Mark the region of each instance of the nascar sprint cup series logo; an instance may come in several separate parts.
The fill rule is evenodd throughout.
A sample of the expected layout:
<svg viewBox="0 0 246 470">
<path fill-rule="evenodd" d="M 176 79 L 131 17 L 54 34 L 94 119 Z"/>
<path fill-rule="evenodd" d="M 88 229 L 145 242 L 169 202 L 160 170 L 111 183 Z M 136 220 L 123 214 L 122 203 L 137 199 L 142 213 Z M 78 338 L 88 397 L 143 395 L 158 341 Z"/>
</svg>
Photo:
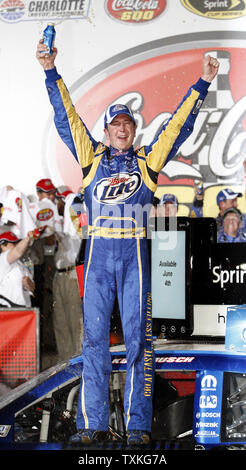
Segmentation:
<svg viewBox="0 0 246 470">
<path fill-rule="evenodd" d="M 112 17 L 117 20 L 124 22 L 131 23 L 144 23 L 148 21 L 152 20 L 161 14 L 164 10 L 166 6 L 166 0 L 105 0 L 105 6 L 106 12 Z"/>
<path fill-rule="evenodd" d="M 194 13 L 204 17 L 216 19 L 223 19 L 223 20 L 236 18 L 242 16 L 246 14 L 246 0 L 181 0 L 181 3 L 189 10 Z"/>
</svg>

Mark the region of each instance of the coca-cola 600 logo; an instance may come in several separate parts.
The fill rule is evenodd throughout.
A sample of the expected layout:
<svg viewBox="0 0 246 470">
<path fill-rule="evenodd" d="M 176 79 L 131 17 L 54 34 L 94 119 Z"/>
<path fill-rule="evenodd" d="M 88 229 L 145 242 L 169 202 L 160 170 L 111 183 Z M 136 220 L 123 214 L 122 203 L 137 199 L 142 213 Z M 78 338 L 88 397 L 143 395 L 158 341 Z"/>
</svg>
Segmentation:
<svg viewBox="0 0 246 470">
<path fill-rule="evenodd" d="M 106 0 L 105 4 L 105 8 L 107 12 L 112 17 L 123 22 L 132 23 L 139 23 L 148 21 L 152 20 L 158 16 L 162 13 L 166 6 L 166 0 Z"/>
<path fill-rule="evenodd" d="M 204 54 L 209 53 L 218 58 L 220 65 L 219 74 L 210 86 L 208 94 L 198 115 L 193 133 L 190 137 L 180 148 L 176 156 L 164 167 L 159 176 L 158 183 L 159 191 L 173 192 L 178 196 L 179 202 L 189 208 L 194 196 L 194 183 L 196 179 L 203 180 L 206 194 L 210 194 L 217 216 L 216 195 L 221 186 L 238 186 L 244 184 L 243 162 L 246 152 L 246 69 L 240 65 L 246 62 L 246 33 L 226 33 L 223 42 L 223 33 L 217 32 L 221 47 L 214 47 L 212 43 L 219 44 L 215 31 L 212 38 L 211 32 L 184 35 L 151 42 L 129 50 L 112 58 L 111 66 L 108 61 L 76 82 L 71 90 L 71 94 L 76 93 L 75 107 L 96 140 L 104 141 L 104 128 L 103 119 L 105 110 L 109 104 L 120 103 L 130 105 L 137 123 L 135 146 L 148 145 L 153 140 L 161 125 L 173 112 L 191 85 L 196 82 L 202 72 L 202 61 Z M 63 143 L 56 137 L 56 165 L 49 163 L 49 155 L 46 164 L 51 170 L 51 178 L 60 175 L 64 183 L 76 190 L 81 184 L 82 174 L 77 163 Z M 204 48 L 205 43 L 210 46 Z"/>
</svg>

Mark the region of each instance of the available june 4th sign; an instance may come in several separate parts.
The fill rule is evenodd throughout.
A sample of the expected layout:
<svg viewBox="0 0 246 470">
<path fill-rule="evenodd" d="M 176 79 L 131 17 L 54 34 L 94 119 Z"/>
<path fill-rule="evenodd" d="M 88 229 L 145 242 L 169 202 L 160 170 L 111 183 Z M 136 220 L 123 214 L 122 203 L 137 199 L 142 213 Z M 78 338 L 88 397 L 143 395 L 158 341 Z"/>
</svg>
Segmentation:
<svg viewBox="0 0 246 470">
<path fill-rule="evenodd" d="M 0 20 L 9 23 L 16 23 L 22 21 L 46 20 L 47 21 L 51 20 L 70 19 L 80 19 L 87 18 L 89 13 L 90 5 L 91 0 L 29 0 L 25 1 L 21 0 L 2 0 L 0 3 Z"/>
</svg>

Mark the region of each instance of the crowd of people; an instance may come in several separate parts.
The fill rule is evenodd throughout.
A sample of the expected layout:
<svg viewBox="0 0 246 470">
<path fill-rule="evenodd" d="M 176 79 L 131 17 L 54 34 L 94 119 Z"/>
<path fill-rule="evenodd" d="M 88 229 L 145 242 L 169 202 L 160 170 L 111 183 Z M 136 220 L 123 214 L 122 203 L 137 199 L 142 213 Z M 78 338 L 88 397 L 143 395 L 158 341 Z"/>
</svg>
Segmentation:
<svg viewBox="0 0 246 470">
<path fill-rule="evenodd" d="M 218 213 L 216 217 L 217 235 L 217 241 L 220 243 L 241 243 L 246 242 L 246 214 L 241 212 L 238 208 L 238 198 L 243 197 L 243 194 L 239 192 L 235 192 L 230 188 L 225 188 L 217 193 L 216 201 L 218 208 Z M 151 211 L 151 216 L 168 217 L 176 217 L 178 213 L 179 202 L 177 197 L 171 193 L 167 193 L 162 195 L 160 199 L 156 197 L 154 199 L 153 208 Z M 191 217 L 203 217 L 204 188 L 199 184 L 195 190 L 195 195 L 189 215 Z"/>
<path fill-rule="evenodd" d="M 82 194 L 78 197 L 66 186 L 56 188 L 49 178 L 43 178 L 36 183 L 36 195 L 28 196 L 10 186 L 6 186 L 0 190 L 1 215 L 0 222 L 0 308 L 37 308 L 39 312 L 40 326 L 40 357 L 44 352 L 56 353 L 58 360 L 65 360 L 80 352 L 83 335 L 83 325 L 81 307 L 81 300 L 76 271 L 76 264 L 82 241 L 84 227 L 86 226 L 86 214 Z M 76 202 L 75 211 L 72 205 Z"/>
<path fill-rule="evenodd" d="M 38 307 L 40 315 L 40 344 L 41 352 L 56 352 L 59 360 L 64 360 L 80 353 L 83 336 L 83 324 L 81 304 L 82 292 L 80 288 L 77 270 L 81 262 L 82 241 L 86 239 L 87 221 L 86 211 L 81 190 L 76 194 L 65 186 L 56 188 L 48 177 L 38 181 L 36 185 L 36 195 L 28 196 L 8 185 L 0 190 L 0 205 L 1 209 L 0 230 L 0 301 L 0 308 L 27 307 Z M 241 213 L 237 206 L 237 200 L 243 193 L 236 193 L 229 188 L 225 188 L 218 193 L 217 198 L 218 214 L 216 218 L 218 231 L 218 242 L 246 242 L 246 214 Z M 161 198 L 155 197 L 149 216 L 174 217 L 178 216 L 179 202 L 177 196 L 171 193 L 164 193 Z M 188 216 L 203 217 L 203 209 L 204 191 L 201 186 L 195 187 L 194 200 Z M 112 343 L 123 337 L 116 304 L 112 318 Z"/>
<path fill-rule="evenodd" d="M 46 178 L 36 182 L 36 195 L 28 196 L 8 185 L 0 190 L 0 209 L 0 308 L 38 307 L 40 316 L 41 355 L 55 352 L 56 360 L 65 360 L 80 353 L 83 340 L 82 292 L 77 273 L 83 254 L 87 228 L 87 218 L 82 191 L 75 194 L 66 186 L 56 188 L 50 179 Z M 246 215 L 238 209 L 238 201 L 243 195 L 228 188 L 218 191 L 216 200 L 218 208 L 217 223 L 217 239 L 219 243 L 246 242 Z M 167 192 L 159 198 L 155 196 L 149 216 L 174 217 L 178 216 L 179 204 L 177 195 Z M 124 341 L 118 305 L 116 301 L 112 315 L 111 322 L 111 344 Z M 204 190 L 201 185 L 195 186 L 194 199 L 189 213 L 190 217 L 203 217 Z"/>
</svg>

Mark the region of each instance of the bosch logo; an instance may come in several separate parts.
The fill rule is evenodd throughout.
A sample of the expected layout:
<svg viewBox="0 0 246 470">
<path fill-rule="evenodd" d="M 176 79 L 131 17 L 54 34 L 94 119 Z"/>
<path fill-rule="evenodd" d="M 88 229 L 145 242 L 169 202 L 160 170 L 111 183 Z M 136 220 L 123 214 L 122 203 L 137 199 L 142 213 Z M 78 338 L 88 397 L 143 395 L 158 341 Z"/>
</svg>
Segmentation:
<svg viewBox="0 0 246 470">
<path fill-rule="evenodd" d="M 196 358 L 194 357 L 184 357 L 180 356 L 180 357 L 171 356 L 169 357 L 162 357 L 156 358 L 156 362 L 159 363 L 190 363 Z"/>
<path fill-rule="evenodd" d="M 123 203 L 137 192 L 141 186 L 142 182 L 141 176 L 138 172 L 134 172 L 133 174 L 127 174 L 121 173 L 108 178 L 104 178 L 99 181 L 94 188 L 93 195 L 97 202 L 104 204 L 118 204 Z"/>
</svg>

